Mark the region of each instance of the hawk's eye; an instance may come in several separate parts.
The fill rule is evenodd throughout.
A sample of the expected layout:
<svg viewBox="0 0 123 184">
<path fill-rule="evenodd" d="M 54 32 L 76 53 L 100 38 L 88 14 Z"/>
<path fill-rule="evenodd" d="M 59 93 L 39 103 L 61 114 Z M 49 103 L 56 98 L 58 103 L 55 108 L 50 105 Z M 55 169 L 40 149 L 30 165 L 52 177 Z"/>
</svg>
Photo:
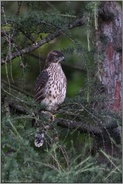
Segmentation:
<svg viewBox="0 0 123 184">
<path fill-rule="evenodd" d="M 54 58 L 55 61 L 58 61 L 60 57 L 57 55 L 55 55 Z"/>
</svg>

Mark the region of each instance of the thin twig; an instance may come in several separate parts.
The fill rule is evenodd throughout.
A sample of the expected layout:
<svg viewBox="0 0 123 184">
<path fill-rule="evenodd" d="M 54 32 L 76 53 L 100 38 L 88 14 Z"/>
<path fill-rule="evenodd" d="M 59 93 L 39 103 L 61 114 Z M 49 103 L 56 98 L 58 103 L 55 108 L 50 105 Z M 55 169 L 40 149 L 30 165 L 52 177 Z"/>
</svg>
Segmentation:
<svg viewBox="0 0 123 184">
<path fill-rule="evenodd" d="M 22 90 L 14 85 L 10 84 L 3 80 L 1 80 L 2 83 L 8 86 L 9 86 L 15 90 L 24 94 L 27 96 L 29 96 L 33 98 L 34 96 L 30 94 L 25 91 Z"/>
<path fill-rule="evenodd" d="M 4 105 L 7 117 L 8 116 L 9 118 L 10 114 L 10 109 L 8 100 L 7 95 L 4 99 Z"/>
</svg>

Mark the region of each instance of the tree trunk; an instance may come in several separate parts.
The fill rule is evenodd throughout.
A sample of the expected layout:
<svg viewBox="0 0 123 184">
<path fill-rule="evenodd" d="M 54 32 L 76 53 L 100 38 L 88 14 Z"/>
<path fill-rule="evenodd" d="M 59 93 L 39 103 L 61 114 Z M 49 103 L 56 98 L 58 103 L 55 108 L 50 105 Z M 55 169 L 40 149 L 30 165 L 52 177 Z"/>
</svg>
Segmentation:
<svg viewBox="0 0 123 184">
<path fill-rule="evenodd" d="M 108 97 L 108 101 L 106 103 L 105 108 L 106 108 L 111 111 L 117 113 L 121 116 L 121 95 L 122 89 L 121 91 L 122 75 L 121 71 L 122 67 L 122 43 L 121 39 L 122 31 L 122 25 L 121 16 L 122 14 L 121 9 L 118 3 L 114 2 L 107 1 L 103 1 L 102 3 L 101 1 L 101 5 L 98 16 L 98 30 L 96 30 L 96 45 L 98 53 L 98 76 L 100 79 L 106 90 L 106 96 Z"/>
</svg>

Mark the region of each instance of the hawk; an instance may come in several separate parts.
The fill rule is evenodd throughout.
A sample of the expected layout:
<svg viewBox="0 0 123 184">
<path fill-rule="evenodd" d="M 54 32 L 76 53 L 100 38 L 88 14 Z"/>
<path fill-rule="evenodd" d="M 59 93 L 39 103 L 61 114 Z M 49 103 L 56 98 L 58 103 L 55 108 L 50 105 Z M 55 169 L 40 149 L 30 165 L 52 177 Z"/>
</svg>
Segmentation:
<svg viewBox="0 0 123 184">
<path fill-rule="evenodd" d="M 45 110 L 52 112 L 56 111 L 59 105 L 62 104 L 66 96 L 67 81 L 64 73 L 61 66 L 61 62 L 64 61 L 64 56 L 62 52 L 56 50 L 52 50 L 54 51 L 49 52 L 45 61 L 44 69 L 41 72 L 37 78 L 35 90 L 35 101 L 45 106 Z M 35 146 L 39 147 L 43 145 L 44 139 L 44 133 L 43 133 L 39 135 L 36 135 L 35 144 Z"/>
</svg>

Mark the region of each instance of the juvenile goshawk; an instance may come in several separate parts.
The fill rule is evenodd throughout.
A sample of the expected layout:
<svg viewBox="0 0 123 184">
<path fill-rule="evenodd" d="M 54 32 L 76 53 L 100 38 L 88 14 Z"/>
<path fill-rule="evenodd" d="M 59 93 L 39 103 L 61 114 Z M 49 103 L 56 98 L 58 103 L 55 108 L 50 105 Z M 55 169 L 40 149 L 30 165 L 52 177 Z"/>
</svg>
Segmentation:
<svg viewBox="0 0 123 184">
<path fill-rule="evenodd" d="M 44 68 L 41 72 L 37 78 L 35 90 L 35 101 L 45 106 L 45 110 L 53 112 L 57 109 L 60 104 L 63 103 L 64 100 L 66 96 L 66 92 L 67 82 L 66 77 L 62 69 L 61 65 L 61 61 L 64 61 L 64 56 L 62 52 L 56 50 L 52 50 L 47 56 L 45 63 Z M 38 135 L 35 140 L 35 146 L 39 147 L 43 145 L 44 140 L 44 134 L 39 135 L 41 136 Z"/>
</svg>

